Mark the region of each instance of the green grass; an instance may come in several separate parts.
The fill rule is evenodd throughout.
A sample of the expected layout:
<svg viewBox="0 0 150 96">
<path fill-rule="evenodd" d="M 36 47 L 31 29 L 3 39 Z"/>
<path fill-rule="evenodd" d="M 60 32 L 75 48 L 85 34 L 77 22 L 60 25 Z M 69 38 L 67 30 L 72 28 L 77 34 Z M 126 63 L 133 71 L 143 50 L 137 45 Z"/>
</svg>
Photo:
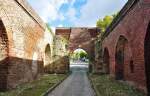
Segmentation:
<svg viewBox="0 0 150 96">
<path fill-rule="evenodd" d="M 20 85 L 15 89 L 10 91 L 4 92 L 0 92 L 0 96 L 40 96 L 44 93 L 50 88 L 54 86 L 54 85 L 58 83 L 66 77 L 68 75 L 60 74 L 59 75 L 53 74 L 47 74 L 43 76 L 37 80 L 33 81 L 33 82 Z"/>
<path fill-rule="evenodd" d="M 97 96 L 147 96 L 137 90 L 135 88 L 124 83 L 122 83 L 112 79 L 107 75 L 90 75 L 90 78 L 92 82 L 94 88 L 97 94 Z"/>
</svg>

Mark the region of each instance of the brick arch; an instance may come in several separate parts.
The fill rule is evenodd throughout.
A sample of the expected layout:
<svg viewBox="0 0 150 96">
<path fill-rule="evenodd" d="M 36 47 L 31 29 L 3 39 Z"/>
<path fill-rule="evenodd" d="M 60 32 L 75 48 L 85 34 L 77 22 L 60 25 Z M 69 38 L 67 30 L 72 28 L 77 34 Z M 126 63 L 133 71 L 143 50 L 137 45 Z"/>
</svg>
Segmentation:
<svg viewBox="0 0 150 96">
<path fill-rule="evenodd" d="M 72 51 L 78 48 L 84 49 L 88 54 L 91 60 L 92 59 L 94 58 L 94 45 L 93 38 L 95 38 L 97 34 L 97 32 L 96 28 L 91 28 L 93 29 L 87 28 L 72 28 L 70 34 L 69 43 L 69 47 L 67 48 L 71 51 Z"/>
<path fill-rule="evenodd" d="M 7 69 L 8 71 L 7 67 L 9 66 L 7 66 L 9 62 L 8 62 L 7 58 L 8 60 L 7 56 L 8 58 L 8 49 L 9 51 L 8 46 L 9 46 L 8 43 L 8 38 L 6 30 L 4 25 L 1 19 L 0 20 L 0 90 L 5 90 L 7 87 Z"/>
<path fill-rule="evenodd" d="M 44 66 L 48 65 L 50 63 L 51 55 L 51 51 L 50 44 L 47 44 L 45 48 L 45 53 L 44 62 Z"/>
<path fill-rule="evenodd" d="M 74 51 L 75 49 L 79 48 L 83 49 L 88 53 L 89 57 L 89 60 L 93 63 L 91 63 L 88 65 L 92 67 L 89 67 L 89 68 L 91 72 L 93 67 L 94 68 L 95 52 L 95 48 L 94 50 L 95 44 L 95 42 L 94 41 L 97 36 L 98 32 L 97 28 L 83 27 L 77 27 L 73 28 L 56 28 L 56 38 L 55 43 L 56 41 L 55 48 L 56 48 L 55 51 L 55 55 L 62 57 L 65 55 L 66 56 L 70 55 L 67 53 L 70 52 L 70 53 Z M 70 69 L 68 67 L 69 64 L 66 63 L 69 63 L 65 60 L 67 62 L 62 63 L 61 65 L 66 67 L 62 68 L 62 69 L 66 71 L 66 70 Z M 61 40 L 61 37 L 65 38 L 65 40 Z M 62 41 L 68 41 L 66 42 L 60 42 Z M 69 62 L 69 59 L 68 60 Z"/>
<path fill-rule="evenodd" d="M 52 63 L 51 65 L 51 49 L 50 44 L 47 44 L 45 48 L 44 55 L 44 70 L 45 72 L 49 72 L 49 73 L 53 71 L 54 70 L 53 65 Z"/>
<path fill-rule="evenodd" d="M 13 52 L 13 53 L 9 51 L 13 51 L 13 48 L 11 47 L 14 47 L 13 36 L 11 25 L 11 22 L 8 17 L 6 12 L 5 12 L 3 8 L 0 9 L 1 11 L 0 18 L 0 22 L 2 22 L 2 23 L 5 28 L 5 32 L 7 35 L 8 43 L 8 47 L 7 45 L 8 49 L 8 54 L 12 56 L 12 55 L 16 54 Z"/>
<path fill-rule="evenodd" d="M 125 79 L 124 76 L 124 65 L 125 67 L 124 63 L 125 55 L 124 57 L 125 53 L 125 48 L 128 42 L 126 38 L 125 37 L 121 35 L 118 40 L 116 47 L 116 49 L 115 53 L 116 51 L 115 56 L 115 64 L 116 62 L 115 67 L 115 76 L 117 80 L 124 80 Z"/>
<path fill-rule="evenodd" d="M 150 95 L 150 22 L 148 25 L 146 34 L 144 44 L 144 51 L 145 65 L 145 69 L 147 82 L 147 86 L 148 96 Z"/>
<path fill-rule="evenodd" d="M 110 64 L 110 59 L 109 61 L 110 56 L 109 53 L 108 48 L 104 48 L 103 57 L 103 63 L 104 73 L 110 73 L 110 66 L 109 68 Z"/>
</svg>

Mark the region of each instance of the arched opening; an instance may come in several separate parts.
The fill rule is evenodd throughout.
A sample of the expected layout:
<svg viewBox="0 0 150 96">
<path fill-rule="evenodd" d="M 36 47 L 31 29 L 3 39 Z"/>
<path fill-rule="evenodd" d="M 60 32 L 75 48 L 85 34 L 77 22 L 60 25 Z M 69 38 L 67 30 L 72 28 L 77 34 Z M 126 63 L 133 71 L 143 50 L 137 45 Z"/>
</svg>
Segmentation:
<svg viewBox="0 0 150 96">
<path fill-rule="evenodd" d="M 89 68 L 89 60 L 88 53 L 84 50 L 80 48 L 79 48 L 75 50 L 71 53 L 70 54 L 70 67 L 69 65 L 70 69 L 71 70 L 75 68 L 83 68 L 88 70 Z"/>
<path fill-rule="evenodd" d="M 45 49 L 45 59 L 44 62 L 45 60 L 44 65 L 45 66 L 50 64 L 51 54 L 50 45 L 48 44 Z"/>
<path fill-rule="evenodd" d="M 45 72 L 49 72 L 51 68 L 50 69 L 51 57 L 51 51 L 50 46 L 51 45 L 47 44 L 45 50 L 44 62 Z"/>
<path fill-rule="evenodd" d="M 7 61 L 8 53 L 8 39 L 5 27 L 4 26 L 2 20 L 0 20 L 0 91 L 4 91 L 7 87 L 7 69 L 8 71 L 7 66 L 8 68 L 7 64 L 8 66 L 8 59 Z"/>
<path fill-rule="evenodd" d="M 110 64 L 109 57 L 109 53 L 107 48 L 105 48 L 104 51 L 103 59 L 103 63 L 104 73 L 109 74 L 110 73 L 109 66 L 110 65 L 109 62 Z"/>
<path fill-rule="evenodd" d="M 116 48 L 115 59 L 116 65 L 115 66 L 115 70 L 116 80 L 124 80 L 124 57 L 125 47 L 127 43 L 127 39 L 125 37 L 121 36 L 120 35 Z"/>
<path fill-rule="evenodd" d="M 145 65 L 145 69 L 147 81 L 147 86 L 148 96 L 150 95 L 150 22 L 147 29 L 147 32 L 145 38 L 144 47 L 144 51 Z"/>
</svg>

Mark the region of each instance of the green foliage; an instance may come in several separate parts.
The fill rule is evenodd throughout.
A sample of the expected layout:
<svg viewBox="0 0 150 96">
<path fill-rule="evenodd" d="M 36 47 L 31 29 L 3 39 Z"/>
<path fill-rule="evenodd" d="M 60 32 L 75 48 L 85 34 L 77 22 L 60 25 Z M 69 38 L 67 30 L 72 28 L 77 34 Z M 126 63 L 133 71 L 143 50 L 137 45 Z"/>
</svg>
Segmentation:
<svg viewBox="0 0 150 96">
<path fill-rule="evenodd" d="M 105 32 L 106 29 L 111 23 L 116 16 L 118 14 L 114 14 L 111 16 L 106 16 L 102 19 L 100 19 L 96 22 L 96 26 L 100 28 L 102 32 Z"/>
<path fill-rule="evenodd" d="M 84 58 L 88 59 L 88 54 L 87 53 L 83 51 L 78 51 L 80 52 L 75 52 L 70 55 L 72 59 L 76 59 L 75 60 Z"/>
<path fill-rule="evenodd" d="M 87 58 L 87 53 L 86 53 L 82 51 L 79 53 L 80 58 Z"/>
</svg>

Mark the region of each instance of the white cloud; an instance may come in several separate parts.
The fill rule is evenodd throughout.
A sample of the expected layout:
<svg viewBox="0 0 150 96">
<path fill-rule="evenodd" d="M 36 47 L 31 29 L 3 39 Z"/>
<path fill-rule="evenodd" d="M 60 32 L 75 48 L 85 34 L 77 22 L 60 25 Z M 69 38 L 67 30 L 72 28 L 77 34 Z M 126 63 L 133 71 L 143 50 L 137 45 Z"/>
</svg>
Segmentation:
<svg viewBox="0 0 150 96">
<path fill-rule="evenodd" d="M 106 15 L 111 15 L 117 11 L 117 10 L 119 11 L 123 5 L 128 1 L 126 0 L 93 0 L 87 0 L 86 4 L 82 5 L 81 9 L 80 10 L 81 15 L 80 17 L 76 17 L 76 15 L 78 11 L 77 9 L 73 7 L 73 4 L 77 1 L 75 0 L 27 0 L 31 2 L 30 3 L 40 16 L 45 22 L 49 22 L 57 20 L 61 20 L 62 21 L 66 19 L 72 23 L 72 25 L 79 26 L 95 26 L 96 21 L 100 18 L 102 18 Z M 69 4 L 69 8 L 68 12 L 64 13 L 59 12 L 59 10 L 63 4 L 67 4 L 65 3 Z"/>
<path fill-rule="evenodd" d="M 62 4 L 67 3 L 68 3 L 68 0 L 38 0 L 38 4 L 37 2 L 36 4 L 37 0 L 29 0 L 27 1 L 31 1 L 30 2 L 33 7 L 39 14 L 42 19 L 46 22 L 48 22 L 48 20 L 55 20 L 59 19 L 60 20 L 64 20 L 65 19 L 64 15 L 58 12 L 58 11 L 60 8 Z"/>
<path fill-rule="evenodd" d="M 83 7 L 82 5 L 81 12 L 81 17 L 78 19 L 73 22 L 75 22 L 75 26 L 97 26 L 95 25 L 97 20 L 100 18 L 102 18 L 106 15 L 111 15 L 115 13 L 117 9 L 118 11 L 120 10 L 127 0 L 115 0 L 117 1 L 111 0 L 87 0 L 87 2 Z"/>
</svg>

